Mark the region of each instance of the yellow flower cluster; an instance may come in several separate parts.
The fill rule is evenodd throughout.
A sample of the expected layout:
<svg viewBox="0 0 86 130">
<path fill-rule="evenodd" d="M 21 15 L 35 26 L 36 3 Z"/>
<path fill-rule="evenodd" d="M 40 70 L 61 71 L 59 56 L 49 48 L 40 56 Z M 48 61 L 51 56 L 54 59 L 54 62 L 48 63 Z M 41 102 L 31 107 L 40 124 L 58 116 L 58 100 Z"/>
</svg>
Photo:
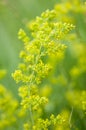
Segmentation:
<svg viewBox="0 0 86 130">
<path fill-rule="evenodd" d="M 28 43 L 29 42 L 29 38 L 28 37 L 24 31 L 25 30 L 20 29 L 19 34 L 18 32 L 18 37 L 20 40 L 21 38 L 24 43 Z"/>
<path fill-rule="evenodd" d="M 81 91 L 77 90 L 78 91 L 68 92 L 67 91 L 66 96 L 70 104 L 77 108 L 78 109 L 82 109 L 80 110 L 86 111 L 86 91 L 85 90 Z"/>
<path fill-rule="evenodd" d="M 12 127 L 14 126 L 15 128 L 15 124 L 17 120 L 16 118 L 17 114 L 17 110 L 18 104 L 17 100 L 14 99 L 11 94 L 7 91 L 3 85 L 0 85 L 0 128 L 1 130 Z"/>
<path fill-rule="evenodd" d="M 77 19 L 75 18 L 74 20 L 74 16 L 75 17 L 77 16 L 73 14 L 80 14 L 84 13 L 85 15 L 86 10 L 86 6 L 85 2 L 81 2 L 81 0 L 75 0 L 77 1 L 73 0 L 65 0 L 67 1 L 62 0 L 64 1 L 56 5 L 55 6 L 55 10 L 57 11 L 58 19 L 59 20 L 67 22 L 68 22 L 72 23 L 70 22 L 74 23 L 72 22 L 76 23 L 75 19 Z"/>
<path fill-rule="evenodd" d="M 2 79 L 6 74 L 6 70 L 0 70 L 0 79 Z"/>
<path fill-rule="evenodd" d="M 38 87 L 41 86 L 42 80 L 47 77 L 49 73 L 53 68 L 52 63 L 49 63 L 49 57 L 53 56 L 58 57 L 58 54 L 63 53 L 66 47 L 66 45 L 62 43 L 64 38 L 74 27 L 72 24 L 68 23 L 66 23 L 58 22 L 58 18 L 57 13 L 55 10 L 51 10 L 51 11 L 48 10 L 41 14 L 41 16 L 36 18 L 33 22 L 28 25 L 29 29 L 31 29 L 31 33 L 32 37 L 30 41 L 30 39 L 24 31 L 21 28 L 18 34 L 19 39 L 21 39 L 22 40 L 24 44 L 24 48 L 20 53 L 20 58 L 22 58 L 22 63 L 19 64 L 18 68 L 12 75 L 14 79 L 17 83 L 21 82 L 19 83 L 23 84 L 19 89 L 19 94 L 22 98 L 21 105 L 21 110 L 24 111 L 27 116 L 26 117 L 24 124 L 24 129 L 26 130 L 30 129 L 31 130 L 42 130 L 40 129 L 48 130 L 48 129 L 51 124 L 54 125 L 55 125 L 58 120 L 60 120 L 58 115 L 56 118 L 55 116 L 51 116 L 50 119 L 43 119 L 41 118 L 42 114 L 41 112 L 48 101 L 49 100 L 45 97 L 41 96 L 40 95 L 38 92 Z"/>
<path fill-rule="evenodd" d="M 45 77 L 47 75 L 51 68 L 50 65 L 45 64 L 43 60 L 41 59 L 47 58 L 47 56 L 54 54 L 54 55 L 58 54 L 58 51 L 62 51 L 64 50 L 66 46 L 64 44 L 58 43 L 61 42 L 62 37 L 67 34 L 70 30 L 74 28 L 75 27 L 71 24 L 67 23 L 63 23 L 59 22 L 59 24 L 56 20 L 58 19 L 55 10 L 51 11 L 48 10 L 42 14 L 41 17 L 37 17 L 35 21 L 31 23 L 30 28 L 31 26 L 32 35 L 34 39 L 28 42 L 27 41 L 25 42 L 24 39 L 28 37 L 27 36 L 26 33 L 22 30 L 20 30 L 18 34 L 20 39 L 21 39 L 26 43 L 24 46 L 24 51 L 21 51 L 20 56 L 23 60 L 25 64 L 20 64 L 20 66 L 19 66 L 21 70 L 16 70 L 14 74 L 13 75 L 14 78 L 18 83 L 19 81 L 26 82 L 24 81 L 29 82 L 32 80 L 34 80 L 38 83 L 42 82 L 41 81 L 41 76 L 42 78 Z M 27 72 L 28 70 L 28 74 L 27 76 Z M 39 76 L 39 77 L 37 76 L 38 74 Z M 33 35 L 34 33 L 34 37 Z M 60 41 L 58 41 L 59 39 Z"/>
<path fill-rule="evenodd" d="M 67 121 L 68 123 L 68 117 L 69 119 L 68 115 L 69 117 L 68 113 L 69 114 L 68 112 L 62 112 L 61 115 L 56 116 L 56 117 L 52 114 L 49 119 L 45 119 L 45 120 L 41 118 L 38 118 L 36 121 L 36 125 L 33 126 L 33 130 L 39 130 L 43 129 L 44 130 L 48 130 L 50 128 L 57 130 L 57 128 L 60 129 L 64 127 L 66 123 L 66 126 L 68 126 Z"/>
<path fill-rule="evenodd" d="M 81 74 L 86 73 L 86 51 L 85 51 L 86 45 L 85 44 L 79 45 L 78 44 L 75 45 L 75 48 L 74 51 L 75 51 L 75 49 L 79 49 L 79 52 L 77 52 L 77 55 L 79 58 L 78 58 L 76 66 L 75 66 L 71 69 L 70 74 L 72 78 L 78 78 Z M 79 48 L 80 48 L 80 49 Z"/>
<path fill-rule="evenodd" d="M 32 106 L 32 110 L 37 110 L 41 107 L 39 106 L 46 104 L 48 102 L 47 98 L 43 97 L 41 97 L 38 95 L 32 95 L 34 96 L 30 96 L 23 99 L 25 100 L 22 100 L 21 104 L 24 109 L 26 110 L 30 108 L 30 104 Z"/>
<path fill-rule="evenodd" d="M 19 102 L 18 100 L 14 98 L 13 94 L 10 92 L 9 91 L 6 87 L 1 84 L 0 85 L 0 130 L 5 130 L 9 129 L 10 130 L 14 129 L 18 129 L 20 128 L 20 124 L 18 123 L 19 119 L 21 122 L 23 118 L 24 119 L 25 114 L 20 107 Z M 5 76 L 6 72 L 6 70 L 0 70 L 0 78 L 4 78 L 2 77 Z"/>
</svg>

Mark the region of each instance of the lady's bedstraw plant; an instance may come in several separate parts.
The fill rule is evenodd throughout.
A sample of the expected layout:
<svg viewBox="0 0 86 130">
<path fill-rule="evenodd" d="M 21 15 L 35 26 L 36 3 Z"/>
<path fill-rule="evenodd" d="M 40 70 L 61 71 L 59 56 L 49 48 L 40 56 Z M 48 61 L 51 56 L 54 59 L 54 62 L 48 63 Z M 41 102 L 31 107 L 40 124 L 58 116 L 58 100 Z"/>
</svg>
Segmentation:
<svg viewBox="0 0 86 130">
<path fill-rule="evenodd" d="M 26 113 L 26 117 L 24 123 L 24 130 L 47 130 L 50 128 L 54 128 L 54 127 L 57 123 L 61 123 L 60 124 L 65 122 L 65 120 L 59 115 L 55 117 L 53 114 L 48 118 L 46 119 L 42 118 L 43 112 L 42 114 L 42 110 L 45 105 L 48 101 L 49 100 L 45 97 L 41 97 L 38 92 L 39 92 L 38 86 L 39 87 L 40 87 L 43 79 L 47 77 L 49 73 L 53 68 L 53 67 L 50 62 L 48 62 L 49 57 L 54 55 L 54 57 L 57 57 L 59 53 L 63 53 L 63 52 L 66 47 L 66 45 L 62 44 L 61 41 L 63 41 L 64 35 L 66 38 L 66 34 L 70 32 L 69 31 L 73 29 L 75 27 L 71 24 L 67 23 L 57 22 L 58 20 L 57 14 L 55 10 L 50 11 L 48 10 L 41 14 L 41 16 L 36 18 L 33 22 L 29 24 L 29 28 L 31 31 L 31 37 L 30 39 L 24 31 L 25 30 L 20 29 L 18 36 L 23 42 L 24 43 L 24 47 L 23 51 L 20 52 L 20 58 L 22 58 L 22 62 L 23 63 L 19 64 L 18 68 L 12 75 L 14 79 L 18 83 L 22 84 L 19 88 L 19 94 L 22 98 L 21 103 L 21 109 Z"/>
</svg>

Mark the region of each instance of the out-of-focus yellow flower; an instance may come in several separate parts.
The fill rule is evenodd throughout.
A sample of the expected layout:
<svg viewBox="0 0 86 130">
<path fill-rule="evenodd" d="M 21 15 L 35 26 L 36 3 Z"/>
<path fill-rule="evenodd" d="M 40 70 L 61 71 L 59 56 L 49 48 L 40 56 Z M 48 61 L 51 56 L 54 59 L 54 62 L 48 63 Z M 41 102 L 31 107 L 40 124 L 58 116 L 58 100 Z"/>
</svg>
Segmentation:
<svg viewBox="0 0 86 130">
<path fill-rule="evenodd" d="M 6 74 L 7 73 L 6 70 L 0 70 L 0 79 L 2 79 Z"/>
</svg>

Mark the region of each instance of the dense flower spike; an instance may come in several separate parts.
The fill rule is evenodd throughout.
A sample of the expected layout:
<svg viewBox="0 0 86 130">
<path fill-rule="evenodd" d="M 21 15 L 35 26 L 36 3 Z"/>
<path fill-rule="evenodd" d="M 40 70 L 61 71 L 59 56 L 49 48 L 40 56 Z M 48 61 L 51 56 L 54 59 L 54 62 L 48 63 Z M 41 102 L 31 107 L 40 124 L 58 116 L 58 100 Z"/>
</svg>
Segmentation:
<svg viewBox="0 0 86 130">
<path fill-rule="evenodd" d="M 50 65 L 46 64 L 42 59 L 47 58 L 47 56 L 52 55 L 59 55 L 57 54 L 61 51 L 62 52 L 66 47 L 66 45 L 62 44 L 61 41 L 66 34 L 75 27 L 71 24 L 67 23 L 57 22 L 58 17 L 57 19 L 56 11 L 54 10 L 50 11 L 48 10 L 42 14 L 41 17 L 37 17 L 35 21 L 30 24 L 30 27 L 32 32 L 33 40 L 29 41 L 24 41 L 24 39 L 27 39 L 27 35 L 21 28 L 18 34 L 20 39 L 25 43 L 24 48 L 24 50 L 20 52 L 20 57 L 23 58 L 23 64 L 20 64 L 19 66 L 20 70 L 16 70 L 14 74 L 13 75 L 14 79 L 18 82 L 22 81 L 23 83 L 27 82 L 29 83 L 34 80 L 35 83 L 39 84 L 43 78 L 47 75 L 51 68 Z"/>
<path fill-rule="evenodd" d="M 64 39 L 64 38 L 74 27 L 72 24 L 68 23 L 66 23 L 58 22 L 58 18 L 57 14 L 55 10 L 50 10 L 52 11 L 46 10 L 48 11 L 43 12 L 40 17 L 36 17 L 36 20 L 35 20 L 31 23 L 28 24 L 28 26 L 31 31 L 32 38 L 30 39 L 24 31 L 21 28 L 18 34 L 19 39 L 21 39 L 24 43 L 24 51 L 23 49 L 20 53 L 20 59 L 21 57 L 23 62 L 18 66 L 18 70 L 15 71 L 12 75 L 18 84 L 19 82 L 23 84 L 24 85 L 19 88 L 19 95 L 22 97 L 21 106 L 22 111 L 26 111 L 25 112 L 29 111 L 29 118 L 28 116 L 27 121 L 24 125 L 24 129 L 27 130 L 29 129 L 34 130 L 42 130 L 40 129 L 48 130 L 48 127 L 51 125 L 56 125 L 56 122 L 58 122 L 58 117 L 52 116 L 51 115 L 50 119 L 42 119 L 39 113 L 40 109 L 42 112 L 43 107 L 48 103 L 48 99 L 45 97 L 39 95 L 38 92 L 37 88 L 41 85 L 42 80 L 48 76 L 50 71 L 54 68 L 53 67 L 51 63 L 49 63 L 49 57 L 53 56 L 58 57 L 59 54 L 63 53 L 66 47 L 66 45 L 62 43 Z"/>
</svg>

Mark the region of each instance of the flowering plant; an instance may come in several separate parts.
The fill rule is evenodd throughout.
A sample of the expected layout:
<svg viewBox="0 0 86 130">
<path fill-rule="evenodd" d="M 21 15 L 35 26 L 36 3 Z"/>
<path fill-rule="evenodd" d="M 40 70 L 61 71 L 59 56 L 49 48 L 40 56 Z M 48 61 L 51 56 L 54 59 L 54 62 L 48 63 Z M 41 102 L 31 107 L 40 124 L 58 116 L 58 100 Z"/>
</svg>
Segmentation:
<svg viewBox="0 0 86 130">
<path fill-rule="evenodd" d="M 16 82 L 22 84 L 21 88 L 20 86 L 19 89 L 19 94 L 22 98 L 21 103 L 21 108 L 25 113 L 26 114 L 27 112 L 26 121 L 24 124 L 24 129 L 26 130 L 30 129 L 35 130 L 40 130 L 42 129 L 47 130 L 49 127 L 54 128 L 54 127 L 60 119 L 62 124 L 64 121 L 65 123 L 65 119 L 61 119 L 61 117 L 62 116 L 58 115 L 56 117 L 53 115 L 51 115 L 49 119 L 45 118 L 45 119 L 42 118 L 43 114 L 43 110 L 48 101 L 49 100 L 45 97 L 40 95 L 38 91 L 40 86 L 41 88 L 42 82 L 49 74 L 51 70 L 52 72 L 53 67 L 50 61 L 49 60 L 50 57 L 54 56 L 55 59 L 57 57 L 65 50 L 66 46 L 66 45 L 62 43 L 62 42 L 66 36 L 69 32 L 69 31 L 73 29 L 74 27 L 72 24 L 68 23 L 66 23 L 58 22 L 58 18 L 57 14 L 55 10 L 50 10 L 52 11 L 46 10 L 48 11 L 43 12 L 40 17 L 37 17 L 33 22 L 28 25 L 31 31 L 31 37 L 30 39 L 24 31 L 21 28 L 18 34 L 19 39 L 20 39 L 23 41 L 24 45 L 24 50 L 20 52 L 20 59 L 21 57 L 23 62 L 20 64 L 19 64 L 18 68 L 12 75 Z"/>
<path fill-rule="evenodd" d="M 21 60 L 17 68 L 13 74 L 12 72 L 12 76 L 16 82 L 19 86 L 18 91 L 19 99 L 15 99 L 12 93 L 7 90 L 4 85 L 0 84 L 0 129 L 3 130 L 65 130 L 63 129 L 70 130 L 81 130 L 86 128 L 85 120 L 86 110 L 86 96 L 85 85 L 86 63 L 86 54 L 85 47 L 86 49 L 85 40 L 84 31 L 83 27 L 81 23 L 85 24 L 84 16 L 86 11 L 85 4 L 81 4 L 80 0 L 69 0 L 62 3 L 57 4 L 53 10 L 47 10 L 42 13 L 40 17 L 36 17 L 36 19 L 28 23 L 27 24 L 30 34 L 26 33 L 23 29 L 20 29 L 18 33 L 18 37 L 23 43 L 23 50 L 21 51 L 19 56 Z M 0 79 L 3 78 L 6 73 L 6 70 L 0 70 Z M 71 31 L 75 28 L 75 32 Z"/>
</svg>

